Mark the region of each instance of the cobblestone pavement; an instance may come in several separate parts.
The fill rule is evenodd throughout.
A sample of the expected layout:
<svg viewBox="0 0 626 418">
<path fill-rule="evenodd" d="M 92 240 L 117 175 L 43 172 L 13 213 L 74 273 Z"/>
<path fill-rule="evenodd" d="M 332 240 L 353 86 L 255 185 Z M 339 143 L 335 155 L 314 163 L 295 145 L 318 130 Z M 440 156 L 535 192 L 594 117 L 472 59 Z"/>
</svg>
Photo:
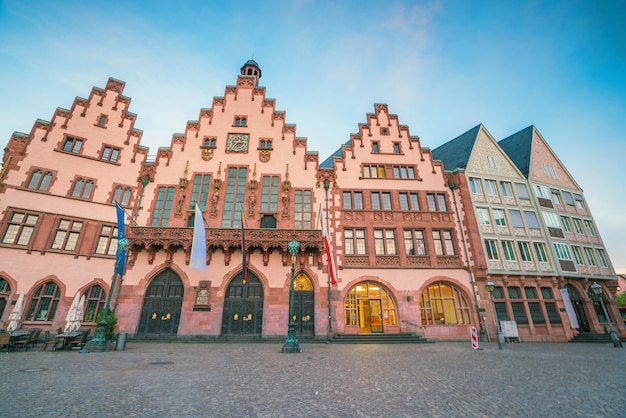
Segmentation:
<svg viewBox="0 0 626 418">
<path fill-rule="evenodd" d="M 82 417 L 99 415 L 106 417 L 626 417 L 626 349 L 616 349 L 610 344 L 538 343 L 507 344 L 507 350 L 499 351 L 496 344 L 481 344 L 481 350 L 472 350 L 469 343 L 452 343 L 381 345 L 358 345 L 303 343 L 299 354 L 280 354 L 281 343 L 143 343 L 128 341 L 125 350 L 97 353 L 20 351 L 0 354 L 0 417 Z"/>
</svg>

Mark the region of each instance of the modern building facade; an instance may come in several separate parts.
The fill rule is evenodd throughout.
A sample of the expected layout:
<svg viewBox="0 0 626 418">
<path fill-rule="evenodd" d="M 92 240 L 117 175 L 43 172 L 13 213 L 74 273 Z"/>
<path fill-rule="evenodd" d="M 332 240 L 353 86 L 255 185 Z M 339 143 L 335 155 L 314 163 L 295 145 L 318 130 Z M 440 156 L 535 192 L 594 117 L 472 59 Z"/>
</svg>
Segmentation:
<svg viewBox="0 0 626 418">
<path fill-rule="evenodd" d="M 223 96 L 217 97 L 164 146 L 153 157 L 143 145 L 121 81 L 110 78 L 104 88 L 93 88 L 87 99 L 77 97 L 69 110 L 58 108 L 50 121 L 37 120 L 29 134 L 13 133 L 5 150 L 0 178 L 0 319 L 6 324 L 13 303 L 22 292 L 26 297 L 21 327 L 61 328 L 75 293 L 87 296 L 83 326 L 93 327 L 108 298 L 118 320 L 117 331 L 148 338 L 185 336 L 210 339 L 277 338 L 286 335 L 289 318 L 295 321 L 297 338 L 325 339 L 331 334 L 419 333 L 430 339 L 467 339 L 472 326 L 494 333 L 495 328 L 486 281 L 496 282 L 495 305 L 500 317 L 517 321 L 523 340 L 564 341 L 574 336 L 560 289 L 576 288 L 589 332 L 598 332 L 603 321 L 588 298 L 588 284 L 598 280 L 606 289 L 606 301 L 611 310 L 616 278 L 589 210 L 575 206 L 582 193 L 561 165 L 563 184 L 542 177 L 506 153 L 508 139 L 498 144 L 482 125 L 432 152 L 383 104 L 374 104 L 374 110 L 333 156 L 321 162 L 308 143 L 258 84 L 263 72 L 252 59 L 244 64 L 234 86 L 226 86 Z M 115 201 L 125 209 L 128 252 L 125 272 L 113 280 L 118 236 Z M 206 236 L 205 270 L 189 267 L 195 222 L 204 222 Z M 539 185 L 560 191 L 563 202 L 570 193 L 575 204 L 547 207 L 533 194 Z M 545 224 L 554 216 L 580 220 L 585 235 L 563 230 L 562 237 Z M 593 255 L 597 265 L 558 258 L 560 243 Z M 328 233 L 337 270 L 336 283 L 332 281 L 321 230 Z M 287 244 L 297 240 L 300 249 L 293 258 Z M 292 278 L 294 282 L 293 313 L 289 313 Z M 203 219 L 194 219 L 197 204 Z"/>
</svg>

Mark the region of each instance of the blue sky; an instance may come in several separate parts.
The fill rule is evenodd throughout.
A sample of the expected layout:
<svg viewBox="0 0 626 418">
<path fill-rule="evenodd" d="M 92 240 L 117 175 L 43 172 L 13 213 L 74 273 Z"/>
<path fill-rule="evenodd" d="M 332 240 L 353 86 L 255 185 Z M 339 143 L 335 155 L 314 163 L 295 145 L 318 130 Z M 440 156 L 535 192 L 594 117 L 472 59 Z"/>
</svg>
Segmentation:
<svg viewBox="0 0 626 418">
<path fill-rule="evenodd" d="M 50 120 L 56 107 L 69 108 L 76 96 L 88 97 L 92 86 L 104 87 L 109 76 L 126 82 L 124 94 L 132 99 L 129 111 L 138 115 L 135 127 L 144 131 L 142 143 L 154 153 L 159 146 L 169 146 L 172 134 L 184 131 L 186 121 L 197 119 L 200 108 L 211 106 L 213 96 L 223 96 L 225 85 L 234 85 L 240 66 L 252 57 L 260 64 L 267 96 L 276 99 L 277 109 L 285 111 L 288 123 L 297 124 L 297 136 L 307 137 L 309 150 L 318 150 L 322 161 L 348 139 L 376 103 L 385 103 L 426 147 L 435 148 L 482 122 L 498 141 L 534 123 L 583 190 L 616 270 L 626 273 L 626 219 L 623 215 L 626 187 L 619 170 L 626 155 L 626 31 L 622 30 L 626 12 L 625 1 L 292 1 L 109 1 L 105 2 L 1 0 L 0 6 L 0 142 L 6 143 L 13 131 L 29 132 L 36 118 Z"/>
</svg>

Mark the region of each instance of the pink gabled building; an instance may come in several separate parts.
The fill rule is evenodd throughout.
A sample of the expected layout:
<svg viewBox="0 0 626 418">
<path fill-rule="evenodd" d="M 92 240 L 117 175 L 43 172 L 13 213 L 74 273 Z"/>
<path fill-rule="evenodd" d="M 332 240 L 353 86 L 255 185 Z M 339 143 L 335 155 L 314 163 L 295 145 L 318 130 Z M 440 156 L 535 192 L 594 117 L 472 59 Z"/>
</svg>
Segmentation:
<svg viewBox="0 0 626 418">
<path fill-rule="evenodd" d="M 241 67 L 236 83 L 184 125 L 183 133 L 174 133 L 168 147 L 160 147 L 153 156 L 141 143 L 141 132 L 134 127 L 135 115 L 129 112 L 130 99 L 122 95 L 124 83 L 110 78 L 104 89 L 94 87 L 88 99 L 76 98 L 70 110 L 58 109 L 50 122 L 37 120 L 29 134 L 15 133 L 6 145 L 0 181 L 0 319 L 6 327 L 12 304 L 22 292 L 25 300 L 20 326 L 53 331 L 63 326 L 71 303 L 78 292 L 87 298 L 82 326 L 93 329 L 108 297 L 118 321 L 116 330 L 137 338 L 239 339 L 280 339 L 287 334 L 288 318 L 293 318 L 298 339 L 326 339 L 333 335 L 389 334 L 445 340 L 469 339 L 471 328 L 495 327 L 484 319 L 492 304 L 482 282 L 488 277 L 499 277 L 498 285 L 534 281 L 555 291 L 543 316 L 563 320 L 561 324 L 534 324 L 525 335 L 537 341 L 569 339 L 558 295 L 555 261 L 520 264 L 526 278 L 512 280 L 507 272 L 487 276 L 501 268 L 486 259 L 482 239 L 507 240 L 477 224 L 468 179 L 455 173 L 420 142 L 385 104 L 377 104 L 335 153 L 321 163 L 317 153 L 309 150 L 309 140 L 296 136 L 296 129 L 259 84 L 262 72 L 252 59 Z M 128 256 L 123 276 L 113 278 L 118 240 L 115 201 L 125 209 Z M 195 221 L 204 223 L 206 236 L 204 271 L 190 266 Z M 328 230 L 337 269 L 336 283 L 332 283 L 321 229 Z M 509 181 L 528 184 L 520 170 L 501 152 L 508 169 L 499 175 Z M 550 243 L 546 235 L 529 230 L 529 242 Z M 484 129 L 483 146 L 500 149 Z M 294 281 L 293 317 L 289 312 L 292 272 Z M 506 301 L 497 301 L 499 308 L 515 316 Z M 298 241 L 299 251 L 292 257 L 288 243 Z M 194 219 L 197 204 L 203 219 Z M 503 267 L 514 271 L 512 262 Z M 493 208 L 495 201 L 482 206 Z"/>
</svg>

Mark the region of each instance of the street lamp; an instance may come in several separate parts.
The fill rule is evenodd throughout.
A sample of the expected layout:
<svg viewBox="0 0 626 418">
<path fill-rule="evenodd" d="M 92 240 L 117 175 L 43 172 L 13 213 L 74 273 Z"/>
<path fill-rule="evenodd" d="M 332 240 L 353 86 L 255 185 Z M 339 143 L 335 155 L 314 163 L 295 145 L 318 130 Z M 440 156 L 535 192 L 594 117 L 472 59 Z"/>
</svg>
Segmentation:
<svg viewBox="0 0 626 418">
<path fill-rule="evenodd" d="M 607 311 L 602 295 L 603 293 L 602 286 L 595 282 L 590 286 L 591 292 L 595 299 L 599 301 L 601 305 L 606 319 L 609 325 L 610 335 L 612 341 L 615 348 L 619 348 L 623 346 L 619 338 L 615 329 L 613 328 L 612 323 Z"/>
<path fill-rule="evenodd" d="M 331 272 L 330 274 L 331 264 L 329 259 L 328 261 L 329 266 L 328 271 L 328 278 L 327 282 L 328 292 L 327 298 L 328 312 L 328 327 L 327 334 L 330 339 L 332 334 L 331 315 Z M 326 216 L 326 233 L 330 235 L 329 226 L 328 193 L 330 186 L 330 181 L 326 178 L 323 183 L 325 192 Z M 330 239 L 330 237 L 327 238 Z"/>
<path fill-rule="evenodd" d="M 496 285 L 492 281 L 488 281 L 486 284 L 487 291 L 489 292 L 495 319 L 497 328 L 497 336 L 498 346 L 499 350 L 504 350 L 505 348 L 504 340 L 504 336 L 502 332 L 501 333 L 500 321 L 499 321 L 493 298 L 493 291 Z"/>
<path fill-rule="evenodd" d="M 288 334 L 281 351 L 283 353 L 300 353 L 300 349 L 298 341 L 296 337 L 295 327 L 294 310 L 293 308 L 294 304 L 294 292 L 295 270 L 295 266 L 296 256 L 299 251 L 300 245 L 298 241 L 292 241 L 288 243 L 288 250 L 291 255 L 292 266 L 291 269 L 291 282 L 289 311 Z"/>
</svg>

